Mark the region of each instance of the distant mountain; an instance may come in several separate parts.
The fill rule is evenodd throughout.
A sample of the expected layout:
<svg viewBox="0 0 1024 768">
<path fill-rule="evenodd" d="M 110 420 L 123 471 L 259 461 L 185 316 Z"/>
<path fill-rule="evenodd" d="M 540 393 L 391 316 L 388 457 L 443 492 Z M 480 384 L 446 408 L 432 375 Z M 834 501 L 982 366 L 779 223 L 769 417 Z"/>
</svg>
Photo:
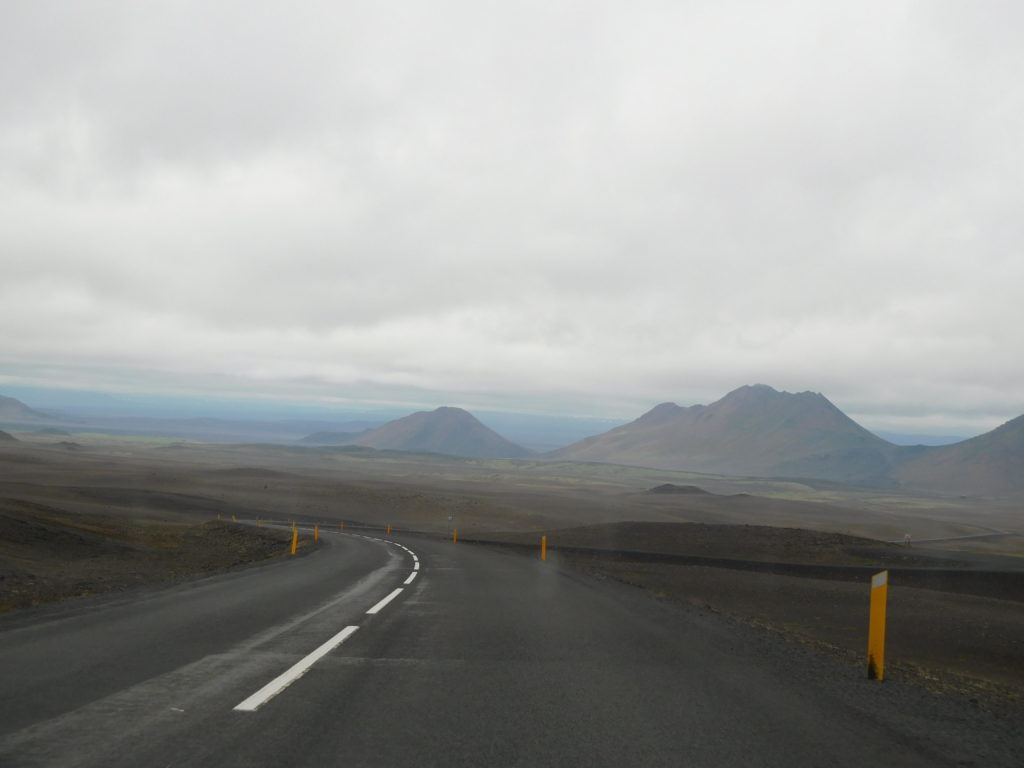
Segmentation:
<svg viewBox="0 0 1024 768">
<path fill-rule="evenodd" d="M 17 442 L 17 439 L 8 433 L 0 430 L 0 442 Z"/>
<path fill-rule="evenodd" d="M 911 455 L 895 470 L 894 475 L 903 486 L 963 494 L 994 494 L 1024 491 L 1024 414 L 985 434 L 952 445 L 919 449 Z"/>
<path fill-rule="evenodd" d="M 364 430 L 355 432 L 345 432 L 323 431 L 313 433 L 302 438 L 296 442 L 307 445 L 319 445 L 323 446 L 334 445 L 344 445 L 350 443 L 371 430 Z"/>
<path fill-rule="evenodd" d="M 664 469 L 739 475 L 815 478 L 870 485 L 893 484 L 889 473 L 899 449 L 859 426 L 819 393 L 782 393 L 766 385 L 743 386 L 710 405 L 681 406 L 664 402 L 631 423 L 547 454 L 552 458 L 638 465 Z"/>
<path fill-rule="evenodd" d="M 418 412 L 391 422 L 358 437 L 349 444 L 381 449 L 437 453 L 476 458 L 516 458 L 531 455 L 528 450 L 504 438 L 484 425 L 468 412 L 459 408 L 441 407 L 431 412 Z"/>
<path fill-rule="evenodd" d="M 713 404 L 684 407 L 664 402 L 631 423 L 544 455 L 561 460 L 592 461 L 719 474 L 803 478 L 872 486 L 899 487 L 959 494 L 994 495 L 1024 492 L 1024 415 L 988 433 L 949 445 L 893 445 L 856 424 L 819 393 L 781 393 L 763 384 L 738 388 Z"/>
<path fill-rule="evenodd" d="M 50 418 L 45 414 L 35 410 L 29 407 L 17 399 L 0 395 L 0 422 L 9 423 L 16 423 L 46 421 Z"/>
</svg>

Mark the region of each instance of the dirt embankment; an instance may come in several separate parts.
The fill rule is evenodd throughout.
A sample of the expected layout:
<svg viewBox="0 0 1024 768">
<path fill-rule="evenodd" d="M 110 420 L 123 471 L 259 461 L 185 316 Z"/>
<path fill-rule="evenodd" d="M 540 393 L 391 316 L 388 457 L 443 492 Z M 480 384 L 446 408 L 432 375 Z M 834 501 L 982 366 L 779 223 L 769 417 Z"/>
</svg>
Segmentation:
<svg viewBox="0 0 1024 768">
<path fill-rule="evenodd" d="M 78 514 L 26 501 L 0 500 L 0 611 L 124 589 L 143 584 L 179 581 L 193 576 L 212 573 L 284 555 L 288 551 L 289 533 L 216 520 L 196 524 L 174 523 L 109 516 Z"/>
</svg>

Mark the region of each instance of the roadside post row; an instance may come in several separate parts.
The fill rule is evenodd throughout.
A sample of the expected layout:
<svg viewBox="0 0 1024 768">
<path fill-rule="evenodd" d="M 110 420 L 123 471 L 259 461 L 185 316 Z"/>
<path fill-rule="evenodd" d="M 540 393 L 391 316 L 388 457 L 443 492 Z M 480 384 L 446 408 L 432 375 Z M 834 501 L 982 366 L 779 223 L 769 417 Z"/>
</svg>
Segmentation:
<svg viewBox="0 0 1024 768">
<path fill-rule="evenodd" d="M 290 523 L 293 535 L 289 554 L 294 555 L 297 553 L 298 536 L 298 527 L 293 519 Z M 547 560 L 547 535 L 541 537 L 540 542 L 540 558 L 543 562 Z M 313 540 L 318 542 L 319 534 L 319 524 L 303 524 L 313 528 Z M 452 529 L 452 543 L 458 543 L 458 528 Z M 388 523 L 385 527 L 385 535 L 390 535 L 392 530 L 392 525 Z M 345 531 L 345 522 L 339 522 L 339 531 Z M 412 551 L 394 542 L 389 542 L 401 547 L 413 555 Z M 262 526 L 263 522 L 262 519 L 257 519 L 257 526 Z M 274 524 L 273 520 L 268 521 L 268 524 Z M 372 537 L 361 536 L 364 538 L 374 538 Z M 350 534 L 359 536 L 361 534 Z"/>
<path fill-rule="evenodd" d="M 234 707 L 233 711 L 254 712 L 267 702 L 305 674 L 315 663 L 342 644 L 360 628 L 358 625 L 349 625 Z M 398 587 L 366 611 L 365 615 L 375 615 L 381 611 L 404 591 L 405 587 L 413 582 L 419 573 L 420 565 L 418 556 L 410 549 L 396 542 L 355 534 L 349 534 L 370 540 L 381 541 L 398 547 L 404 550 L 412 557 L 413 566 L 409 576 L 405 580 L 402 587 Z"/>
</svg>

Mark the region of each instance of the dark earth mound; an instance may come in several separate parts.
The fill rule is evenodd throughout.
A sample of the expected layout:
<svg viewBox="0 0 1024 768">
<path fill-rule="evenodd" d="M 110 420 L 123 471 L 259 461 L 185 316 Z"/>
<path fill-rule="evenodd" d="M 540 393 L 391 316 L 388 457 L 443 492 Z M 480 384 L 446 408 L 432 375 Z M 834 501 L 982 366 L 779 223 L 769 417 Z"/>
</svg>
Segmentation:
<svg viewBox="0 0 1024 768">
<path fill-rule="evenodd" d="M 645 493 L 652 494 L 675 494 L 698 495 L 700 494 L 711 495 L 709 492 L 697 486 L 691 485 L 677 485 L 670 483 L 665 483 L 645 491 Z"/>
<path fill-rule="evenodd" d="M 17 439 L 8 433 L 0 430 L 0 442 L 18 442 Z"/>
</svg>

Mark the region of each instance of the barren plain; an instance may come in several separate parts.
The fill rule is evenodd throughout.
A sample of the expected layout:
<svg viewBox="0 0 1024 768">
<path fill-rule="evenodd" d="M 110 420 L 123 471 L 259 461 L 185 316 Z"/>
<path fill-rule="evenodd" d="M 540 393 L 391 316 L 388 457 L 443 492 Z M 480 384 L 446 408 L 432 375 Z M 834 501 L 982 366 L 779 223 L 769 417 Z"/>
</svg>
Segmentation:
<svg viewBox="0 0 1024 768">
<path fill-rule="evenodd" d="M 44 435 L 19 434 L 0 448 L 0 603 L 10 616 L 44 602 L 188 578 L 285 555 L 286 534 L 241 523 L 256 521 L 382 529 L 387 525 L 428 536 L 449 536 L 458 528 L 460 542 L 513 547 L 535 558 L 540 535 L 548 536 L 552 559 L 599 576 L 632 583 L 657 599 L 685 601 L 861 664 L 866 633 L 867 579 L 873 570 L 892 569 L 889 645 L 890 673 L 948 694 L 969 696 L 987 706 L 1015 708 L 1024 682 L 1024 534 L 1019 498 L 969 498 L 904 493 L 821 482 L 713 476 L 603 464 L 530 460 L 470 459 L 354 448 L 224 445 L 80 434 L 61 439 Z M 663 484 L 693 487 L 688 493 L 651 493 Z M 896 545 L 909 533 L 912 547 Z"/>
</svg>

